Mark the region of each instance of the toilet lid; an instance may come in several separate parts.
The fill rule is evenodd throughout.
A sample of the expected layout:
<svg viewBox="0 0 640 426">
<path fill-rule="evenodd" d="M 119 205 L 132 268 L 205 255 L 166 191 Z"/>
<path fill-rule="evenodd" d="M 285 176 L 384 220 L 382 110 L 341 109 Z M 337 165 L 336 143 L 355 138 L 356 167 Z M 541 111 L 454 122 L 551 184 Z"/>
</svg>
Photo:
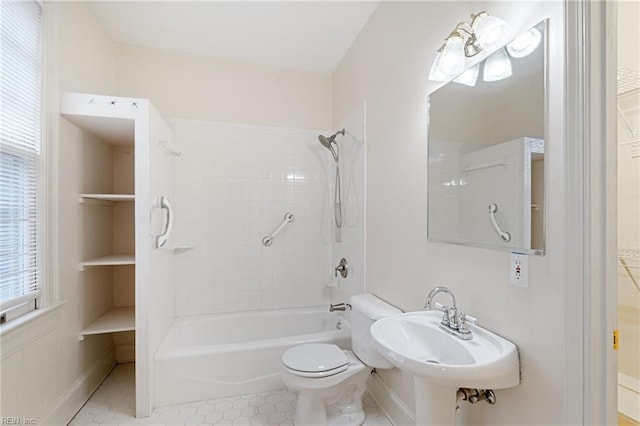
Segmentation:
<svg viewBox="0 0 640 426">
<path fill-rule="evenodd" d="M 296 346 L 286 351 L 282 357 L 282 363 L 291 370 L 306 373 L 328 373 L 330 372 L 334 374 L 344 370 L 348 367 L 349 361 L 346 355 L 340 348 L 333 344 L 315 343 L 310 343 Z"/>
</svg>

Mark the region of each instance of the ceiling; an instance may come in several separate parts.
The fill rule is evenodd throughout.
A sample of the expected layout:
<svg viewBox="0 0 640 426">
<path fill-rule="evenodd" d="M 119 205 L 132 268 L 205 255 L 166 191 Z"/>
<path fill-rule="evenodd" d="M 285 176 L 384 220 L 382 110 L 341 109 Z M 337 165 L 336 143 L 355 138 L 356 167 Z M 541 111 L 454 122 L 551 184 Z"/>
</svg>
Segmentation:
<svg viewBox="0 0 640 426">
<path fill-rule="evenodd" d="M 332 73 L 378 5 L 377 1 L 202 1 L 198 2 L 184 1 L 97 1 L 91 3 L 96 15 L 114 41 L 142 46 L 294 69 L 326 73 Z"/>
</svg>

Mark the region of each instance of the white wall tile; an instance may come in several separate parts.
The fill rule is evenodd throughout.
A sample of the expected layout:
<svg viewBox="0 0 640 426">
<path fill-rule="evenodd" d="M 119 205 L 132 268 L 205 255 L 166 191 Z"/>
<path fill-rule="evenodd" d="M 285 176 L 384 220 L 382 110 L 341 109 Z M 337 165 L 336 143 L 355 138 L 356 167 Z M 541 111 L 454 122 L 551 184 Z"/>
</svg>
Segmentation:
<svg viewBox="0 0 640 426">
<path fill-rule="evenodd" d="M 318 131 L 177 119 L 172 121 L 178 143 L 183 154 L 177 162 L 175 179 L 176 209 L 175 240 L 192 242 L 197 248 L 181 255 L 180 265 L 182 269 L 176 291 L 176 312 L 180 315 L 320 305 L 329 303 L 325 290 L 331 266 L 331 228 L 327 218 L 332 209 L 327 194 L 329 182 L 327 171 L 331 157 L 317 141 Z M 278 226 L 290 210 L 296 218 L 274 240 L 271 247 L 262 247 L 261 240 Z"/>
</svg>

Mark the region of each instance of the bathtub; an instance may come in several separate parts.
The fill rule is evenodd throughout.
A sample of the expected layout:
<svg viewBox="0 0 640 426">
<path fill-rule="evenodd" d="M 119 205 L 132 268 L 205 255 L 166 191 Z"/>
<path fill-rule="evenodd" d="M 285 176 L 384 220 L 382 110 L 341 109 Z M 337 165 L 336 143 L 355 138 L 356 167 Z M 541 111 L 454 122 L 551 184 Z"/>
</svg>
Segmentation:
<svg viewBox="0 0 640 426">
<path fill-rule="evenodd" d="M 302 343 L 320 342 L 333 343 L 344 349 L 350 349 L 350 329 L 347 319 L 339 312 L 329 313 L 327 307 L 308 308 L 219 314 L 175 319 L 155 355 L 155 406 L 159 407 L 174 404 L 267 391 L 284 387 L 280 378 L 281 355 L 288 349 Z"/>
</svg>

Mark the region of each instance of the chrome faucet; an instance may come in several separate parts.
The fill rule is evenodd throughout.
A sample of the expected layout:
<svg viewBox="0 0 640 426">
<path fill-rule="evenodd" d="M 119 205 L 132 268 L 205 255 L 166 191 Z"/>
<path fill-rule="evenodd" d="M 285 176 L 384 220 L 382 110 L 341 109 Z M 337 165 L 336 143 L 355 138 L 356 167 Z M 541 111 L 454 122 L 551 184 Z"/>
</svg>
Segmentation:
<svg viewBox="0 0 640 426">
<path fill-rule="evenodd" d="M 450 334 L 464 340 L 471 340 L 473 336 L 467 325 L 467 321 L 475 324 L 479 323 L 477 319 L 457 310 L 455 297 L 452 291 L 446 287 L 436 287 L 429 292 L 425 302 L 424 309 L 429 310 L 436 309 L 440 310 L 444 313 L 440 324 L 440 328 Z M 445 293 L 451 298 L 451 307 L 437 303 L 433 303 L 434 296 L 441 293 Z"/>
<path fill-rule="evenodd" d="M 449 295 L 451 300 L 453 309 L 456 309 L 456 302 L 455 297 L 452 291 L 447 288 L 448 287 L 436 287 L 431 290 L 428 295 L 425 302 L 424 309 L 428 310 L 432 310 L 432 303 L 433 299 L 437 294 L 442 293 Z"/>
</svg>

